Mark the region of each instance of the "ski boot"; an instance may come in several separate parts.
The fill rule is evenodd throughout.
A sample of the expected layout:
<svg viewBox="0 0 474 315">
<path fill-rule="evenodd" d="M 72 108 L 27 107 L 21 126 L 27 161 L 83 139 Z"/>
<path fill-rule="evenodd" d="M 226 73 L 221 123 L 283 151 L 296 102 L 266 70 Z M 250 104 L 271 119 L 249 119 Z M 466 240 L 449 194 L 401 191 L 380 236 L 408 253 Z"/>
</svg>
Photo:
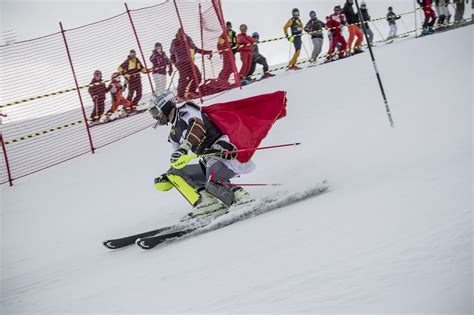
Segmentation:
<svg viewBox="0 0 474 315">
<path fill-rule="evenodd" d="M 426 28 L 424 28 L 421 34 L 422 36 L 427 35 L 429 34 L 429 30 Z"/>
<path fill-rule="evenodd" d="M 266 72 L 262 75 L 262 79 L 263 79 L 275 76 L 275 75 L 267 71 L 268 72 Z"/>
<path fill-rule="evenodd" d="M 428 34 L 432 34 L 436 31 L 431 27 L 429 27 L 428 30 Z"/>
<path fill-rule="evenodd" d="M 240 186 L 236 186 L 232 188 L 232 190 L 234 193 L 235 198 L 234 196 L 235 201 L 234 201 L 233 205 L 240 205 L 248 203 L 255 201 L 255 200 L 251 195 L 250 193 L 249 193 L 241 187 Z"/>
<path fill-rule="evenodd" d="M 360 48 L 355 48 L 353 54 L 354 55 L 359 54 L 365 52 Z"/>
</svg>

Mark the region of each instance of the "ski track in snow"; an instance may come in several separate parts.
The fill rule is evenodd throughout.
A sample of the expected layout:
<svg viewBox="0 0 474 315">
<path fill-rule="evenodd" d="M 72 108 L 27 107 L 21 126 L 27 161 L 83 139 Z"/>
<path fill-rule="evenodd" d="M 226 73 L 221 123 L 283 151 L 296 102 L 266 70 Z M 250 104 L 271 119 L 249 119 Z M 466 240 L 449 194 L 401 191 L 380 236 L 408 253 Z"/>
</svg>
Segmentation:
<svg viewBox="0 0 474 315">
<path fill-rule="evenodd" d="M 328 179 L 331 192 L 223 228 L 145 251 L 135 247 L 109 252 L 101 243 L 104 239 L 140 232 L 175 223 L 190 210 L 176 191 L 160 193 L 153 189 L 153 178 L 164 171 L 169 159 L 167 131 L 148 129 L 88 156 L 81 157 L 48 170 L 16 181 L 13 188 L 2 186 L 2 279 L 1 313 L 163 313 L 253 312 L 258 313 L 330 312 L 339 313 L 472 313 L 472 45 L 472 26 L 414 40 L 401 41 L 374 49 L 395 122 L 394 130 L 389 126 L 369 56 L 365 53 L 333 63 L 296 72 L 288 72 L 216 98 L 215 103 L 283 89 L 288 91 L 288 117 L 276 123 L 264 144 L 299 141 L 304 144 L 296 148 L 256 153 L 257 171 L 238 180 L 244 182 L 283 182 L 294 191 L 303 191 L 321 179 Z M 276 190 L 272 188 L 254 188 L 250 192 L 263 196 Z M 219 218 L 226 224 L 237 218 L 239 214 Z"/>
</svg>

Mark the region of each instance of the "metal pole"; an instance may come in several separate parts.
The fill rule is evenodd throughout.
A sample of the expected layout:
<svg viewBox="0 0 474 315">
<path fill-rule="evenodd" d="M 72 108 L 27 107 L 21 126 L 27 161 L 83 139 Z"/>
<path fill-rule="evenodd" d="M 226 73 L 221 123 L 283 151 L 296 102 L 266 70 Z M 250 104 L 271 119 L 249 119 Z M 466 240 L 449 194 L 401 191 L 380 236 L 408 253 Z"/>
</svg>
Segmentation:
<svg viewBox="0 0 474 315">
<path fill-rule="evenodd" d="M 7 171 L 9 183 L 10 186 L 13 186 L 13 179 L 12 179 L 10 167 L 5 144 L 3 139 L 3 135 L 1 131 L 0 133 L 0 139 L 3 153 Z"/>
<path fill-rule="evenodd" d="M 234 77 L 236 82 L 238 86 L 242 89 L 242 84 L 235 62 L 235 57 L 232 50 L 228 40 L 228 36 L 224 36 L 225 41 L 227 49 L 227 52 L 229 55 L 234 73 Z M 222 28 L 223 32 L 223 34 L 227 35 L 227 31 L 220 3 L 220 0 L 213 0 L 212 3 L 217 16 Z"/>
<path fill-rule="evenodd" d="M 203 102 L 202 98 L 202 94 L 199 86 L 200 82 L 198 82 L 198 77 L 195 70 L 195 65 L 191 56 L 189 44 L 187 39 L 187 35 L 185 31 L 184 26 L 182 22 L 178 7 L 177 6 L 176 0 L 173 1 L 176 11 L 177 15 L 181 28 L 183 32 L 183 39 L 186 47 L 187 53 L 193 74 L 194 77 L 196 81 L 197 88 L 199 95 L 201 103 Z"/>
<path fill-rule="evenodd" d="M 377 67 L 375 58 L 372 49 L 371 45 L 368 45 L 368 47 L 376 75 L 381 92 L 385 105 L 386 111 L 391 127 L 394 127 L 394 123 L 392 117 L 390 109 L 385 93 L 384 89 L 379 72 Z M 359 7 L 358 0 L 355 0 L 356 5 L 358 12 L 359 19 L 360 21 L 364 21 Z M 366 40 L 368 44 L 369 43 L 369 39 L 368 39 L 366 27 L 365 23 L 361 23 Z"/>
<path fill-rule="evenodd" d="M 199 2 L 199 7 L 200 25 L 201 43 L 201 49 L 204 50 L 204 42 L 203 27 L 202 8 L 200 3 Z M 206 82 L 205 64 L 205 60 L 204 55 L 201 54 L 202 58 L 202 67 L 203 77 L 203 81 Z"/>
<path fill-rule="evenodd" d="M 127 3 L 124 3 L 126 10 L 127 13 L 132 27 L 137 43 L 143 62 L 144 65 L 146 69 L 146 73 L 148 78 L 152 93 L 154 93 L 154 89 L 151 78 L 150 74 L 146 61 L 140 42 L 138 37 L 137 32 L 134 25 L 133 20 L 131 16 L 130 11 L 128 7 Z"/>
<path fill-rule="evenodd" d="M 63 27 L 62 22 L 59 22 L 60 27 L 64 42 L 69 61 L 73 76 L 76 88 L 81 106 L 82 111 L 87 132 L 90 144 L 92 154 L 95 150 L 94 148 L 87 117 L 86 114 L 85 109 L 77 79 L 72 61 L 71 55 L 68 47 L 67 40 L 65 35 L 65 31 Z"/>
</svg>

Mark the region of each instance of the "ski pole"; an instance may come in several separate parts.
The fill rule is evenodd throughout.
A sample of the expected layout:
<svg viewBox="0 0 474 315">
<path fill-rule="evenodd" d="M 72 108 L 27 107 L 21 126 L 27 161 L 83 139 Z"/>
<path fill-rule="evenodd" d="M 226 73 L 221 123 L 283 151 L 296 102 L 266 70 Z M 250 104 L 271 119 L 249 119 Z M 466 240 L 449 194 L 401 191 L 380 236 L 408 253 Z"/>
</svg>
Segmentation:
<svg viewBox="0 0 474 315">
<path fill-rule="evenodd" d="M 206 154 L 198 155 L 193 154 L 187 155 L 189 154 L 183 155 L 175 162 L 170 164 L 172 167 L 176 169 L 181 169 L 187 165 L 190 161 L 196 158 L 200 158 L 216 156 L 223 153 L 210 153 Z M 225 154 L 230 154 L 246 152 L 251 151 L 256 151 L 261 150 L 272 149 L 284 147 L 295 146 L 302 144 L 297 142 L 296 143 L 292 143 L 277 145 L 261 147 L 245 149 L 230 151 L 222 152 Z"/>
<path fill-rule="evenodd" d="M 173 80 L 176 72 L 177 72 L 176 70 L 172 72 L 170 83 L 169 83 L 168 87 L 167 91 L 168 90 L 170 89 L 173 82 Z"/>
<path fill-rule="evenodd" d="M 409 32 L 409 30 L 403 19 L 403 17 L 400 18 L 402 19 L 400 19 L 402 23 L 403 24 L 406 31 L 407 32 Z"/>
<path fill-rule="evenodd" d="M 239 184 L 233 183 L 231 183 L 226 185 L 226 186 L 231 187 L 254 187 L 271 186 L 282 186 L 282 184 L 275 183 L 269 184 L 257 183 L 259 184 L 245 184 L 237 183 Z"/>
</svg>

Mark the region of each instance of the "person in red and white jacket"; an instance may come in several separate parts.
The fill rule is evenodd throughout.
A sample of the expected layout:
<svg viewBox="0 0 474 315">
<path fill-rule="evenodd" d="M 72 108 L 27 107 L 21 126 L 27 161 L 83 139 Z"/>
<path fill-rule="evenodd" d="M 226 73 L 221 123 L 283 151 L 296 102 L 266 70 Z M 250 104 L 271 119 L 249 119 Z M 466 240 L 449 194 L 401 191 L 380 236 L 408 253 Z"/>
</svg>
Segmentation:
<svg viewBox="0 0 474 315">
<path fill-rule="evenodd" d="M 252 65 L 252 61 L 253 43 L 257 40 L 252 37 L 247 35 L 247 27 L 244 23 L 240 27 L 240 31 L 241 33 L 237 35 L 237 43 L 239 46 L 238 50 L 240 53 L 241 60 L 242 62 L 242 66 L 239 72 L 240 76 L 244 79 L 247 77 Z"/>
<path fill-rule="evenodd" d="M 338 56 L 339 60 L 340 59 L 345 57 L 346 47 L 347 47 L 347 43 L 345 39 L 342 34 L 342 28 L 346 23 L 345 16 L 341 12 L 341 6 L 334 6 L 334 13 L 329 16 L 326 25 L 329 31 L 332 35 L 332 39 L 330 44 L 330 48 L 327 55 L 327 60 L 331 60 L 333 54 L 336 47 L 339 42 L 340 45 Z"/>
</svg>

